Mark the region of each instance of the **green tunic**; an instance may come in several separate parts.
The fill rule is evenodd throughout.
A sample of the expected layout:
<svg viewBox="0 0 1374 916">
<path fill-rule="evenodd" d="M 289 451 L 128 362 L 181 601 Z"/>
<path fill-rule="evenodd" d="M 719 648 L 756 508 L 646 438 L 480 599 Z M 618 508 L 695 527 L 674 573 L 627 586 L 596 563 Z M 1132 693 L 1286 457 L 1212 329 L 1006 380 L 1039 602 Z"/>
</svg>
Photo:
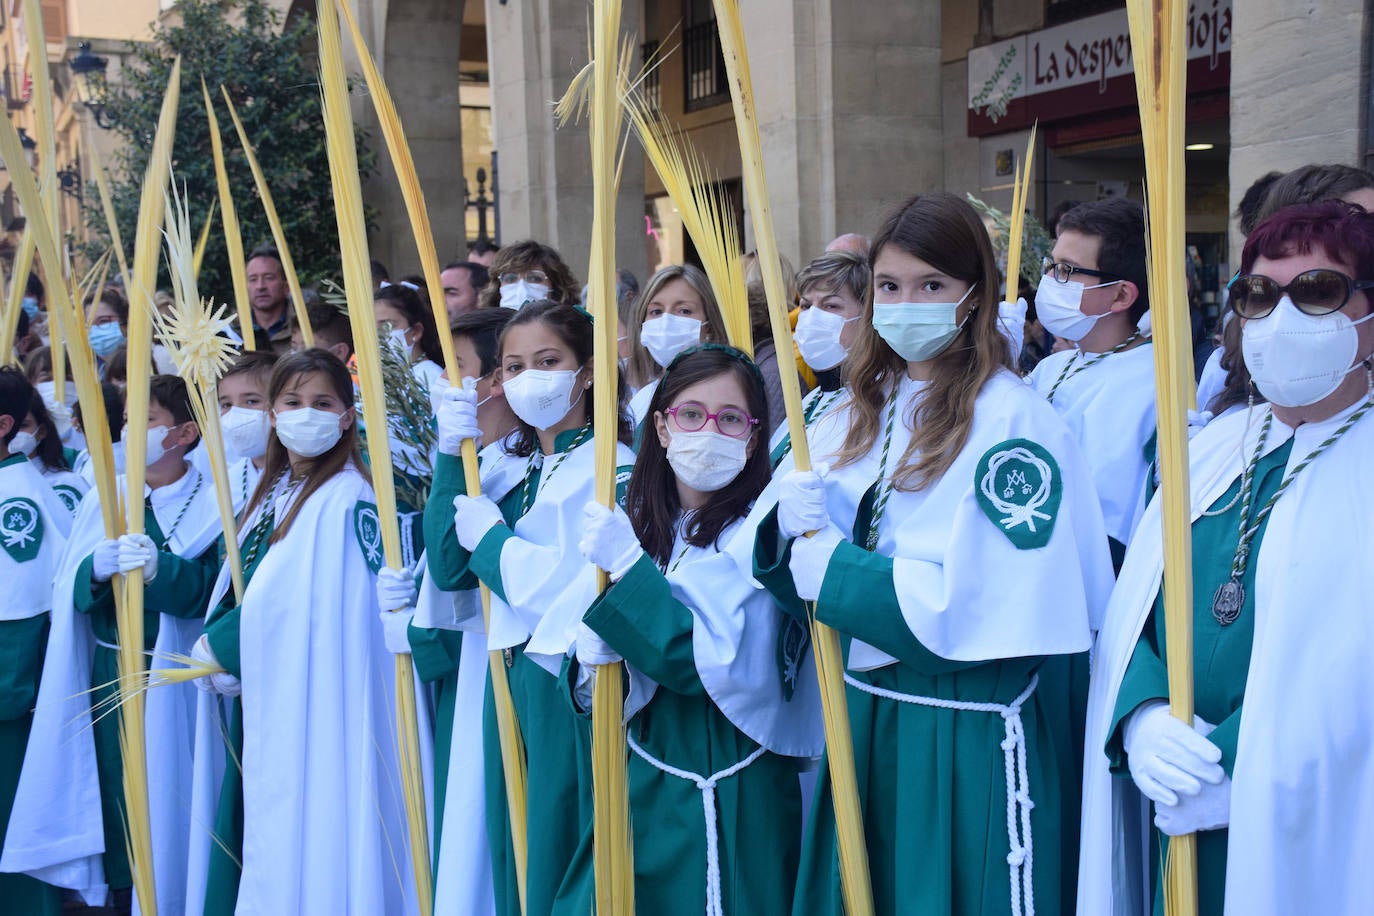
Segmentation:
<svg viewBox="0 0 1374 916">
<path fill-rule="evenodd" d="M 575 713 L 559 688 L 559 680 L 524 655 L 522 646 L 506 650 L 506 663 L 515 711 L 524 743 L 528 778 L 526 913 L 570 913 L 585 916 L 593 898 L 591 848 L 590 722 Z M 461 459 L 440 453 L 425 516 L 425 540 L 428 547 L 428 570 L 439 588 L 448 591 L 476 588 L 479 579 L 504 601 L 500 562 L 501 549 L 523 511 L 525 489 L 537 493 L 541 468 L 532 469 L 523 486 L 516 486 L 498 504 L 507 525 L 493 528 L 470 554 L 457 541 L 452 514 L 453 497 L 467 492 Z M 497 913 L 519 916 L 520 908 L 492 687 L 488 676 L 484 706 L 485 805 Z M 556 437 L 555 453 L 567 452 L 582 430 L 568 430 Z"/>
<path fill-rule="evenodd" d="M 1217 587 L 1229 579 L 1231 562 L 1237 544 L 1241 510 L 1239 477 L 1208 510 L 1219 514 L 1201 516 L 1192 524 L 1193 564 L 1193 672 L 1195 715 L 1218 726 L 1207 738 L 1222 750 L 1221 764 L 1229 777 L 1233 770 L 1254 631 L 1255 562 L 1268 518 L 1256 534 L 1242 582 L 1246 593 L 1239 618 L 1227 627 L 1217 623 L 1210 610 Z M 1122 778 L 1130 778 L 1124 745 L 1123 720 L 1144 702 L 1168 699 L 1167 667 L 1164 660 L 1165 624 L 1162 587 L 1131 656 L 1120 688 L 1106 748 L 1113 772 Z M 1197 833 L 1199 913 L 1222 913 L 1224 906 L 1228 829 Z M 1292 447 L 1292 439 L 1258 461 L 1251 482 L 1253 515 L 1279 487 Z M 1158 863 L 1167 851 L 1168 837 L 1152 830 L 1152 873 L 1156 880 L 1154 912 L 1163 915 L 1163 895 L 1158 892 Z"/>
<path fill-rule="evenodd" d="M 0 622 L 0 847 L 5 839 L 31 728 L 46 646 L 50 620 L 47 612 L 24 619 Z M 61 892 L 56 888 L 24 874 L 0 873 L 0 895 L 5 912 L 39 915 L 60 913 L 61 909 Z"/>
<path fill-rule="evenodd" d="M 630 735 L 648 754 L 671 766 L 707 777 L 738 764 L 760 746 L 736 728 L 711 701 L 697 674 L 692 643 L 693 615 L 671 592 L 668 581 L 646 554 L 588 610 L 583 620 L 634 667 L 660 685 L 652 698 L 628 725 Z M 800 850 L 801 806 L 798 760 L 766 752 L 746 768 L 716 784 L 715 798 L 722 905 L 727 914 L 784 914 L 790 912 Z M 693 782 L 664 772 L 631 752 L 628 767 L 636 895 L 639 910 L 667 915 L 698 916 L 705 910 L 707 857 L 702 793 Z"/>
<path fill-rule="evenodd" d="M 157 577 L 144 585 L 144 652 L 151 652 L 156 642 L 161 614 L 188 619 L 202 616 L 216 577 L 218 556 L 213 545 L 194 558 L 184 558 L 168 550 L 166 540 L 149 501 L 145 501 L 144 530 L 159 550 Z M 119 739 L 120 715 L 94 716 L 93 731 L 100 791 L 105 849 L 103 858 L 106 881 L 113 890 L 131 888 L 132 878 L 123 827 L 126 823 L 122 757 Z M 96 642 L 92 662 L 92 709 L 103 709 L 113 702 L 118 690 L 118 652 L 108 647 L 120 644 L 112 581 L 96 582 L 93 578 L 93 555 L 89 555 L 78 566 L 73 589 L 74 609 L 88 615 Z"/>
<path fill-rule="evenodd" d="M 846 692 L 875 909 L 879 913 L 1006 916 L 1011 899 L 1004 719 L 997 713 L 934 708 L 886 699 L 849 687 Z M 842 542 L 832 556 L 815 609 L 817 619 L 839 631 L 846 655 L 852 638 L 861 640 L 898 659 L 898 664 L 849 675 L 872 686 L 911 695 L 963 702 L 1009 704 L 1023 691 L 1038 672 L 1041 684 L 1022 707 L 1032 810 L 1033 894 L 1037 913 L 1073 912 L 1079 762 L 1073 756 L 1073 732 L 1067 713 L 1070 657 L 1031 657 L 960 663 L 936 655 L 918 641 L 904 622 L 894 587 L 892 559 Z M 827 766 L 823 763 L 803 849 L 794 914 L 843 913 L 831 787 Z M 754 557 L 755 575 L 789 613 L 805 614 L 789 571 L 790 542 L 780 542 L 774 510 L 759 528 Z M 867 532 L 869 498 L 864 498 L 854 530 Z"/>
</svg>

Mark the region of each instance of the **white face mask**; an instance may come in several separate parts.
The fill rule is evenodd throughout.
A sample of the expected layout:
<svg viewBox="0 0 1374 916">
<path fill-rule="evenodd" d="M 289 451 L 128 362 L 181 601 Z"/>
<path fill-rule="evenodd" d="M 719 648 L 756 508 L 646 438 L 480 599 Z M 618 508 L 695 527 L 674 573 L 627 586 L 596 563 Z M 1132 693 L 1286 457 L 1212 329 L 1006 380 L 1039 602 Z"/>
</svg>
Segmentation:
<svg viewBox="0 0 1374 916">
<path fill-rule="evenodd" d="M 408 360 L 411 354 L 411 346 L 407 340 L 407 329 L 393 329 L 388 334 L 386 341 L 400 357 Z"/>
<path fill-rule="evenodd" d="M 500 288 L 500 306 L 512 310 L 518 310 L 529 302 L 547 299 L 551 293 L 551 287 L 545 284 L 536 284 L 520 279 L 515 282 L 504 285 Z"/>
<path fill-rule="evenodd" d="M 860 316 L 846 319 L 836 313 L 823 310 L 817 306 L 811 306 L 801 311 L 794 334 L 794 341 L 803 360 L 814 370 L 823 371 L 837 367 L 847 356 L 847 349 L 840 340 L 845 326 Z"/>
<path fill-rule="evenodd" d="M 1271 313 L 1263 318 L 1246 320 L 1242 329 L 1242 350 L 1246 366 L 1261 393 L 1273 403 L 1282 407 L 1298 407 L 1314 404 L 1334 392 L 1355 365 L 1359 343 L 1356 326 L 1372 318 L 1374 313 L 1353 322 L 1342 310 L 1321 316 L 1306 315 L 1285 294 Z"/>
<path fill-rule="evenodd" d="M 1036 292 L 1035 306 L 1038 320 L 1050 333 L 1059 338 L 1076 342 L 1089 334 L 1102 315 L 1086 315 L 1081 310 L 1082 296 L 1085 291 L 1118 284 L 1123 281 L 1115 281 L 1089 286 L 1073 280 L 1062 283 L 1047 275 L 1041 282 Z"/>
<path fill-rule="evenodd" d="M 153 465 L 165 455 L 164 440 L 170 431 L 170 427 L 162 426 L 148 428 L 146 436 L 146 450 L 145 465 L 149 467 Z M 129 431 L 126 425 L 121 433 L 121 440 L 127 444 L 129 440 Z"/>
<path fill-rule="evenodd" d="M 564 419 L 576 402 L 571 396 L 580 370 L 539 370 L 527 369 L 505 382 L 503 388 L 508 404 L 519 419 L 538 430 L 546 430 Z M 581 399 L 583 389 L 578 389 L 577 401 Z"/>
<path fill-rule="evenodd" d="M 11 455 L 21 454 L 27 457 L 32 455 L 38 444 L 38 440 L 31 432 L 20 430 L 14 434 L 8 446 L 8 450 Z"/>
<path fill-rule="evenodd" d="M 226 446 L 241 458 L 253 459 L 264 455 L 267 447 L 271 425 L 267 411 L 258 409 L 233 406 L 221 416 L 220 422 Z"/>
<path fill-rule="evenodd" d="M 641 327 L 641 343 L 649 352 L 654 361 L 665 369 L 677 355 L 701 341 L 702 322 L 697 319 L 666 313 L 660 316 L 645 321 Z"/>
<path fill-rule="evenodd" d="M 330 450 L 340 440 L 342 433 L 340 422 L 342 415 L 313 408 L 299 408 L 276 413 L 276 430 L 278 438 L 290 452 L 305 458 L 315 458 Z"/>
<path fill-rule="evenodd" d="M 975 309 L 970 309 L 963 322 L 956 323 L 955 318 L 958 308 L 974 290 L 976 283 L 955 303 L 907 303 L 875 304 L 872 322 L 877 333 L 907 362 L 921 362 L 934 358 L 944 351 L 962 329 Z"/>
<path fill-rule="evenodd" d="M 674 431 L 666 451 L 668 461 L 679 481 L 696 492 L 715 492 L 726 486 L 740 474 L 746 464 L 748 440 L 726 436 L 711 430 L 704 429 L 694 432 Z"/>
</svg>

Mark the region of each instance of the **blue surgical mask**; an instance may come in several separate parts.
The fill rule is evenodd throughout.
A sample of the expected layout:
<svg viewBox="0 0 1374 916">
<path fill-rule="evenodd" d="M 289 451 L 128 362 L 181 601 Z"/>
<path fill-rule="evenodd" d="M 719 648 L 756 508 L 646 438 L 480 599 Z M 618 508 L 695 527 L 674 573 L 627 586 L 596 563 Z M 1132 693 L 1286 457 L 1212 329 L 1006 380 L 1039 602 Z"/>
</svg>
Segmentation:
<svg viewBox="0 0 1374 916">
<path fill-rule="evenodd" d="M 960 332 L 974 309 L 969 310 L 963 322 L 956 322 L 957 309 L 974 290 L 976 283 L 955 303 L 903 303 L 875 304 L 872 321 L 875 331 L 907 362 L 921 362 L 932 359 L 942 353 Z"/>
<path fill-rule="evenodd" d="M 30 321 L 36 319 L 39 313 L 38 301 L 35 297 L 24 296 L 21 301 L 21 306 L 24 313 Z"/>
<path fill-rule="evenodd" d="M 111 321 L 91 327 L 88 333 L 88 338 L 93 352 L 102 359 L 109 358 L 124 342 L 124 335 L 117 322 Z"/>
</svg>

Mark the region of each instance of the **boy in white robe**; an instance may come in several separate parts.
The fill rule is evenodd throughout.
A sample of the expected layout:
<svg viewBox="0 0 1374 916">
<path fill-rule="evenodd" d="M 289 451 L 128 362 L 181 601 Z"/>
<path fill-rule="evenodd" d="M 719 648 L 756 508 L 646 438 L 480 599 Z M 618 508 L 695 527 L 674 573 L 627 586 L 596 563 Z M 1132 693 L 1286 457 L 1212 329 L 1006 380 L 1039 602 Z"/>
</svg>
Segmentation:
<svg viewBox="0 0 1374 916">
<path fill-rule="evenodd" d="M 1138 519 L 1141 494 L 1152 458 L 1155 431 L 1154 356 L 1148 335 L 1137 327 L 1149 309 L 1146 268 L 1143 207 L 1122 197 L 1076 205 L 1060 219 L 1054 248 L 1036 293 L 1038 320 L 1054 335 L 1074 342 L 1075 346 L 1044 358 L 1028 378 L 1033 387 L 1050 400 L 1083 447 L 1103 511 L 1114 564 L 1118 568 Z"/>
</svg>

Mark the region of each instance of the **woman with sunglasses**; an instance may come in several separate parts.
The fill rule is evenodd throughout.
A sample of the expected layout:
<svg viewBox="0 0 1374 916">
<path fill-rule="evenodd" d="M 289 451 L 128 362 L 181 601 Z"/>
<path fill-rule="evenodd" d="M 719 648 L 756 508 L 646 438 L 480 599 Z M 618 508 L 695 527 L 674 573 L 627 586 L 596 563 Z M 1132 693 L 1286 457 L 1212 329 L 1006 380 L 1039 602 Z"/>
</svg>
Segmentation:
<svg viewBox="0 0 1374 916">
<path fill-rule="evenodd" d="M 650 404 L 649 426 L 629 480 L 625 512 L 587 503 L 581 549 L 591 563 L 609 572 L 613 585 L 586 611 L 577 646 L 579 697 L 587 704 L 595 664 L 625 663 L 631 679 L 626 711 L 631 752 L 628 766 L 637 899 L 652 901 L 656 913 L 782 913 L 790 912 L 798 861 L 801 820 L 800 764 L 822 751 L 819 702 L 806 631 L 801 622 L 782 615 L 768 594 L 743 575 L 721 547 L 739 531 L 753 501 L 769 480 L 765 388 L 759 369 L 743 353 L 720 344 L 688 349 L 669 364 Z"/>
<path fill-rule="evenodd" d="M 815 472 L 793 472 L 788 458 L 752 513 L 759 523 L 751 565 L 758 580 L 799 620 L 813 604 L 816 619 L 838 630 L 845 644 L 847 697 L 869 862 L 877 913 L 976 914 L 1059 911 L 1072 893 L 1077 763 L 1067 679 L 1069 657 L 1087 650 L 1112 580 L 1105 535 L 1088 470 L 1068 430 L 1050 406 L 1012 372 L 1008 341 L 998 328 L 998 271 L 988 236 L 975 211 L 961 198 L 940 192 L 911 198 L 892 211 L 874 238 L 871 260 L 874 282 L 849 365 L 851 397 L 807 430 Z M 803 850 L 795 913 L 842 913 L 832 792 L 824 764 Z"/>
<path fill-rule="evenodd" d="M 1162 608 L 1159 501 L 1147 511 L 1123 568 L 1097 651 L 1088 723 L 1080 914 L 1114 912 L 1113 890 L 1133 880 L 1151 892 L 1157 914 L 1164 894 L 1154 871 L 1132 875 L 1122 863 L 1143 862 L 1147 842 L 1163 861 L 1172 837 L 1197 832 L 1200 913 L 1356 913 L 1368 908 L 1363 872 L 1343 865 L 1356 850 L 1374 850 L 1374 764 L 1367 750 L 1374 714 L 1368 701 L 1368 661 L 1374 649 L 1368 613 L 1374 578 L 1368 547 L 1374 538 L 1374 492 L 1368 471 L 1374 447 L 1374 310 L 1374 217 L 1341 201 L 1288 207 L 1267 219 L 1248 237 L 1229 302 L 1241 324 L 1241 354 L 1255 386 L 1270 401 L 1214 420 L 1191 440 L 1194 724 L 1177 721 L 1167 711 L 1166 629 Z M 1142 795 L 1149 801 L 1157 833 L 1128 827 Z M 1107 862 L 1109 848 L 1124 852 Z"/>
<path fill-rule="evenodd" d="M 575 714 L 559 679 L 583 613 L 597 596 L 597 572 L 578 552 L 583 506 L 594 495 L 595 459 L 591 420 L 594 400 L 591 317 L 580 308 L 546 300 L 525 305 L 509 320 L 499 339 L 499 391 L 521 422 L 500 446 L 510 459 L 499 480 L 483 475 L 483 497 L 468 497 L 460 461 L 442 454 L 426 511 L 427 568 L 438 588 L 450 591 L 475 588 L 479 580 L 492 590 L 488 650 L 504 651 L 517 720 L 521 727 L 530 779 L 527 812 L 528 865 L 523 911 L 530 913 L 587 913 L 593 893 L 591 856 L 578 851 L 591 832 L 590 727 L 586 719 Z M 510 833 L 495 708 L 488 690 L 482 735 L 485 757 L 487 831 L 498 914 L 521 914 Z M 438 409 L 441 440 L 479 430 L 476 392 L 446 388 Z M 634 457 L 626 444 L 631 433 L 622 406 L 617 461 L 627 476 Z"/>
</svg>

